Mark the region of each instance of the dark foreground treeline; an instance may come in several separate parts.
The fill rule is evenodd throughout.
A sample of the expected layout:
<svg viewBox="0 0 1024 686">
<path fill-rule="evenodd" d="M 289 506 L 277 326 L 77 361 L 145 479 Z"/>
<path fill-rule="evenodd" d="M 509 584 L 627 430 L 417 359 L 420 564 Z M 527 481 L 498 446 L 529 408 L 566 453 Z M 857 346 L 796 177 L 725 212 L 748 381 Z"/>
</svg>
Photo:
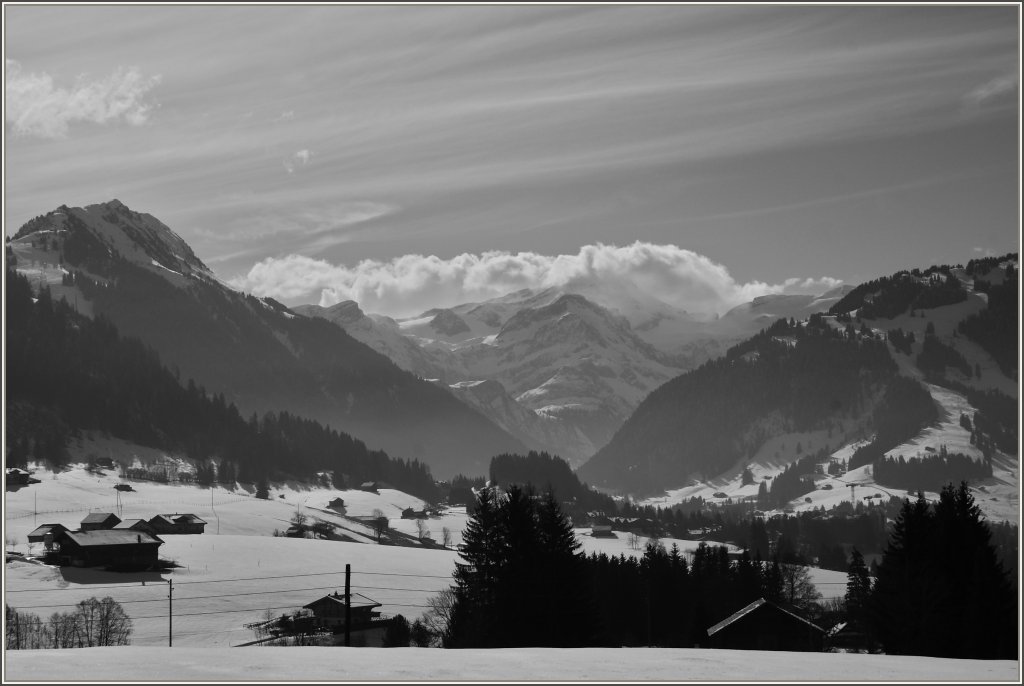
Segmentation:
<svg viewBox="0 0 1024 686">
<path fill-rule="evenodd" d="M 934 507 L 922 499 L 903 502 L 873 584 L 859 552 L 852 554 L 845 602 L 827 609 L 815 602 L 820 598 L 802 566 L 742 558 L 730 560 L 725 548 L 700 547 L 690 559 L 657 543 L 649 544 L 640 559 L 579 553 L 580 545 L 553 495 L 537 496 L 515 485 L 502 495 L 492 488 L 482 490 L 464 534 L 453 587 L 435 607 L 434 615 L 441 614 L 441 643 L 448 648 L 627 646 L 690 646 L 706 644 L 708 628 L 759 597 L 789 604 L 827 628 L 840 619 L 862 627 L 869 644 L 888 653 L 988 659 L 1013 659 L 1017 657 L 1016 593 L 992 546 L 990 532 L 965 484 L 945 487 Z"/>
<path fill-rule="evenodd" d="M 340 488 L 370 480 L 385 481 L 400 489 L 432 501 L 437 492 L 428 467 L 418 462 L 393 459 L 346 434 L 284 412 L 245 419 L 221 394 L 210 396 L 190 380 L 184 385 L 163 365 L 155 352 L 135 339 L 122 337 L 110 322 L 99 316 L 95 321 L 79 315 L 64 301 L 55 302 L 44 287 L 35 299 L 29 280 L 10 269 L 6 273 L 6 437 L 8 466 L 23 466 L 30 457 L 58 466 L 66 460 L 68 441 L 85 430 L 99 430 L 150 447 L 183 452 L 198 463 L 200 474 L 220 481 L 262 483 L 283 476 L 314 477 L 317 471 L 333 470 L 335 485 Z"/>
</svg>

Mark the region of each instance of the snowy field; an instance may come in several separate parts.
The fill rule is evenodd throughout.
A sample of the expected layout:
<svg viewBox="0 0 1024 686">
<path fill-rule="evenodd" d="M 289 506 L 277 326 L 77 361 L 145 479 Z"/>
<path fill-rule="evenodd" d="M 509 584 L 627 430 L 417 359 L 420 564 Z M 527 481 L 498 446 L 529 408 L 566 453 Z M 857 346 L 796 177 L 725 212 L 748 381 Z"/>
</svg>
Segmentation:
<svg viewBox="0 0 1024 686">
<path fill-rule="evenodd" d="M 446 651 L 437 649 L 393 648 L 384 653 L 373 648 L 241 648 L 227 651 L 214 648 L 152 648 L 132 647 L 44 651 L 8 651 L 4 667 L 4 682 L 25 681 L 239 681 L 429 681 L 441 683 L 463 681 L 605 681 L 744 682 L 748 681 L 867 682 L 1020 682 L 1018 661 L 977 661 L 903 656 L 652 648 L 623 649 L 511 649 Z"/>
<path fill-rule="evenodd" d="M 123 519 L 175 512 L 193 512 L 208 522 L 204 535 L 166 535 L 159 555 L 181 565 L 168 573 L 117 574 L 96 569 L 57 568 L 14 559 L 5 565 L 4 598 L 10 606 L 46 618 L 56 612 L 66 612 L 84 598 L 110 596 L 122 603 L 134 622 L 134 646 L 167 645 L 168 581 L 173 581 L 173 645 L 182 647 L 237 646 L 256 637 L 244 624 L 262 619 L 268 611 L 275 616 L 292 611 L 330 592 L 343 590 L 345 564 L 351 564 L 353 590 L 381 603 L 381 613 L 415 619 L 427 609 L 429 598 L 450 585 L 457 555 L 454 550 L 376 545 L 370 527 L 324 509 L 334 497 L 344 498 L 348 516 L 369 516 L 376 508 L 386 513 L 394 530 L 416 535 L 416 521 L 400 519 L 402 508 L 424 506 L 420 499 L 387 488 L 375 493 L 274 484 L 268 500 L 257 499 L 247 490 L 133 482 L 134 492 L 119 492 L 112 487 L 121 481 L 111 470 L 98 474 L 79 465 L 57 475 L 38 467 L 32 468 L 39 483 L 5 494 L 5 534 L 9 550 L 40 554 L 42 544 L 27 544 L 27 534 L 41 523 L 59 522 L 73 528 L 91 511 L 114 511 Z M 359 542 L 272 537 L 273 530 L 285 530 L 296 511 L 338 524 L 340 531 Z M 639 557 L 649 539 L 640 536 L 634 548 L 624 531 L 611 538 L 592 538 L 587 527 L 574 529 L 584 551 Z M 461 542 L 461 533 L 468 519 L 464 508 L 453 508 L 441 516 L 425 520 L 435 540 L 440 541 L 442 526 L 452 530 L 453 547 Z M 845 576 L 817 569 L 813 571 L 824 597 L 845 588 Z M 664 538 L 666 548 L 676 543 L 685 554 L 692 554 L 699 541 Z M 164 456 L 140 455 L 148 464 Z"/>
</svg>

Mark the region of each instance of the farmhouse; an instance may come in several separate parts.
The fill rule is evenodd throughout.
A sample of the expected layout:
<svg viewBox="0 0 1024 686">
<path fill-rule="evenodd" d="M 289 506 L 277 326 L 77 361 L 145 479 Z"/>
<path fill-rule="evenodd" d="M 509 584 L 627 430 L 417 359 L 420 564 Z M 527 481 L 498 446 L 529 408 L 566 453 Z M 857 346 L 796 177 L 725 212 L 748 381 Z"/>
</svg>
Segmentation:
<svg viewBox="0 0 1024 686">
<path fill-rule="evenodd" d="M 81 521 L 80 526 L 81 531 L 109 530 L 114 528 L 121 520 L 118 516 L 112 513 L 91 513 Z"/>
<path fill-rule="evenodd" d="M 337 631 L 344 630 L 346 618 L 346 595 L 335 592 L 320 598 L 304 606 L 305 609 L 311 610 L 319 626 Z M 374 621 L 380 617 L 380 613 L 376 609 L 382 605 L 358 593 L 351 593 L 351 621 L 350 632 L 371 627 Z"/>
<path fill-rule="evenodd" d="M 164 541 L 148 533 L 126 530 L 94 530 L 65 532 L 59 537 L 61 565 L 84 567 L 104 566 L 115 569 L 148 569 L 158 562 L 158 548 Z"/>
<path fill-rule="evenodd" d="M 825 631 L 805 618 L 794 608 L 786 607 L 760 598 L 706 630 L 712 647 L 730 649 L 755 650 L 822 651 L 824 646 Z"/>
<path fill-rule="evenodd" d="M 328 503 L 327 507 L 341 514 L 345 514 L 346 510 L 345 504 L 343 499 L 337 496 Z"/>
<path fill-rule="evenodd" d="M 46 543 L 48 539 L 52 543 L 61 533 L 69 531 L 64 525 L 58 523 L 42 524 L 27 535 L 27 539 L 29 543 Z M 49 534 L 49 539 L 46 538 Z"/>
<path fill-rule="evenodd" d="M 176 514 L 159 514 L 151 518 L 148 523 L 157 534 L 203 534 L 206 522 L 194 514 Z"/>
<path fill-rule="evenodd" d="M 6 485 L 11 486 L 29 485 L 30 474 L 28 471 L 15 467 L 6 470 Z"/>
</svg>

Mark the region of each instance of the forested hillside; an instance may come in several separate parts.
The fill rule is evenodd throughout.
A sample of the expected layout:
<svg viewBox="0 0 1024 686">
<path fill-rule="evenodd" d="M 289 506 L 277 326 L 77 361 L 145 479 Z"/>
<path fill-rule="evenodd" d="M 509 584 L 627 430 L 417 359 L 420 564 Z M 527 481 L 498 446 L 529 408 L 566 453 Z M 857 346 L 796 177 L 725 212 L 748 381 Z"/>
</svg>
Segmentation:
<svg viewBox="0 0 1024 686">
<path fill-rule="evenodd" d="M 597 486 L 614 487 L 636 493 L 652 493 L 683 484 L 688 477 L 717 475 L 756 452 L 766 438 L 780 433 L 824 428 L 833 422 L 871 412 L 881 400 L 891 411 L 875 414 L 875 425 L 888 441 L 890 426 L 909 438 L 935 415 L 930 396 L 915 382 L 900 378 L 883 338 L 866 328 L 834 328 L 820 315 L 812 316 L 806 324 L 782 320 L 731 350 L 726 355 L 663 385 L 649 396 L 608 445 L 580 470 L 580 477 Z M 904 406 L 886 398 L 894 393 L 910 401 Z M 920 392 L 905 389 L 914 385 Z"/>
<path fill-rule="evenodd" d="M 392 460 L 383 452 L 370 450 L 360 440 L 287 413 L 269 413 L 246 421 L 221 393 L 210 396 L 190 380 L 184 385 L 162 365 L 157 354 L 138 340 L 122 337 L 111 323 L 102 317 L 94 321 L 77 314 L 65 301 L 54 302 L 45 287 L 34 300 L 31 284 L 9 268 L 6 272 L 7 425 L 8 465 L 24 464 L 29 457 L 60 465 L 69 439 L 85 430 L 99 430 L 143 445 L 180 452 L 195 460 L 212 479 L 254 483 L 287 476 L 309 477 L 322 470 L 333 470 L 336 485 L 379 479 L 424 498 L 434 497 L 434 485 L 429 469 L 417 461 Z M 217 464 L 215 473 L 210 471 L 211 461 Z"/>
</svg>

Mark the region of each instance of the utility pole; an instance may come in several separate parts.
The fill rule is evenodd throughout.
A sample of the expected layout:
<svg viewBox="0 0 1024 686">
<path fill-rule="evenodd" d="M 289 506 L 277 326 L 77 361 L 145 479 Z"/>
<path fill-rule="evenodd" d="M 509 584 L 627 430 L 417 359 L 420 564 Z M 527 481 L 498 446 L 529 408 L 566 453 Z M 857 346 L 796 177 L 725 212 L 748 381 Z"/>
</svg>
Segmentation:
<svg viewBox="0 0 1024 686">
<path fill-rule="evenodd" d="M 168 589 L 169 593 L 168 597 L 169 601 L 168 630 L 168 646 L 172 648 L 173 624 L 173 580 L 168 578 Z"/>
<path fill-rule="evenodd" d="M 348 648 L 350 645 L 351 608 L 351 588 L 350 581 L 351 569 L 350 564 L 346 564 L 345 573 L 345 634 L 344 645 Z"/>
</svg>

